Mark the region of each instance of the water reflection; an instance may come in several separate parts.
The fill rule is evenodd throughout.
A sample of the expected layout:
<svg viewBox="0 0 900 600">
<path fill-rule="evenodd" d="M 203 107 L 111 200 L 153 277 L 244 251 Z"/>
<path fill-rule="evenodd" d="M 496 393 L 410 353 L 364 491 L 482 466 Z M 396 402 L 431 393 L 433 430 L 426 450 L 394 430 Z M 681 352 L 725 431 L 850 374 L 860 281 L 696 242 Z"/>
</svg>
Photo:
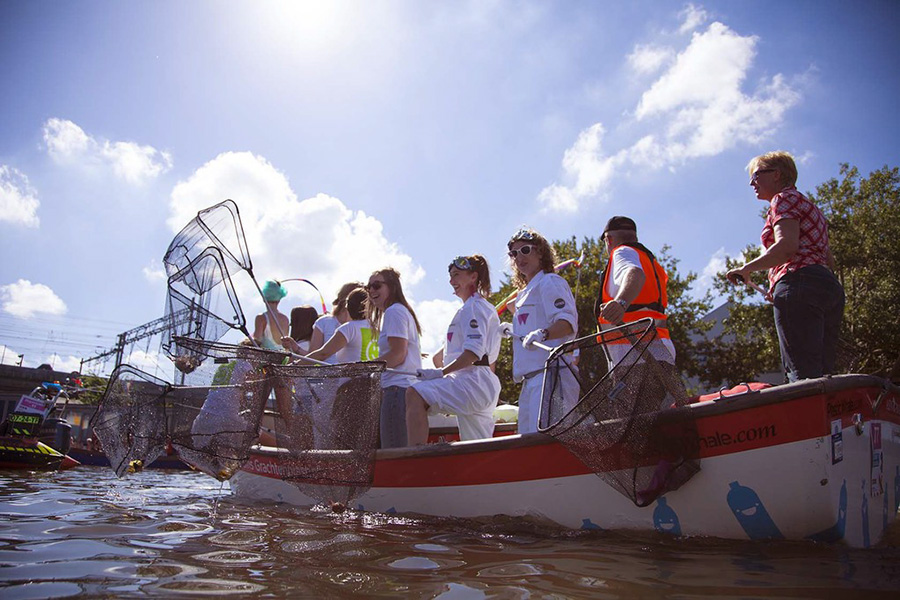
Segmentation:
<svg viewBox="0 0 900 600">
<path fill-rule="evenodd" d="M 350 510 L 337 515 L 324 510 L 300 510 L 282 505 L 247 504 L 231 497 L 217 482 L 198 473 L 146 472 L 118 481 L 110 470 L 85 468 L 62 473 L 24 475 L 0 471 L 0 594 L 4 598 L 59 598 L 71 596 L 162 597 L 224 595 L 247 597 L 418 597 L 443 599 L 561 597 L 792 597 L 893 598 L 900 589 L 900 551 L 895 530 L 890 533 L 893 545 L 870 551 L 803 543 L 746 543 L 594 531 L 563 531 L 547 524 L 508 517 L 468 521 L 363 513 Z"/>
</svg>

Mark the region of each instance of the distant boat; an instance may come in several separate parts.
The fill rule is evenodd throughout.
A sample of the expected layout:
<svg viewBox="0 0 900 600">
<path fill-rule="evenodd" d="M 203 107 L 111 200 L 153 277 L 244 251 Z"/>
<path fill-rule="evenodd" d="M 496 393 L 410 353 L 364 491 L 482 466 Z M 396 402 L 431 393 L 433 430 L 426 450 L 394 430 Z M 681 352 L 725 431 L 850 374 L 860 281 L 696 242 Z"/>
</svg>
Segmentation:
<svg viewBox="0 0 900 600">
<path fill-rule="evenodd" d="M 735 393 L 708 396 L 688 407 L 698 440 L 696 456 L 703 468 L 679 489 L 667 492 L 642 508 L 614 489 L 557 440 L 541 433 L 496 437 L 492 439 L 376 451 L 372 485 L 348 507 L 385 513 L 425 514 L 448 517 L 533 516 L 573 528 L 655 531 L 668 534 L 757 540 L 778 539 L 842 542 L 858 548 L 876 544 L 896 517 L 900 496 L 900 392 L 888 381 L 869 375 L 842 375 Z M 296 477 L 286 450 L 258 446 L 230 482 L 236 497 L 311 506 L 318 502 L 300 489 L 326 493 L 324 482 Z M 348 456 L 347 451 L 309 450 L 303 461 L 321 463 L 320 473 L 334 472 Z M 616 451 L 624 471 L 641 465 L 628 464 L 628 448 L 620 443 Z"/>
<path fill-rule="evenodd" d="M 67 456 L 70 444 L 70 425 L 63 419 L 50 417 L 54 410 L 60 397 L 68 398 L 68 391 L 58 383 L 45 382 L 30 393 L 21 396 L 14 409 L 0 425 L 0 468 L 10 469 L 50 471 L 69 468 L 79 465 L 77 461 Z"/>
</svg>

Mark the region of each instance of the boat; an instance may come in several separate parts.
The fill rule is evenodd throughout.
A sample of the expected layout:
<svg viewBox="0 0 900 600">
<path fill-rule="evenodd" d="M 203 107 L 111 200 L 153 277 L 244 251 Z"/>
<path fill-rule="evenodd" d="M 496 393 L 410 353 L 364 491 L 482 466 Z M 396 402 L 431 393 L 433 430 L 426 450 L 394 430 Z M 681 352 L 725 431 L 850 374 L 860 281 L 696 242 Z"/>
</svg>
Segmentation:
<svg viewBox="0 0 900 600">
<path fill-rule="evenodd" d="M 44 382 L 29 394 L 22 395 L 16 404 L 15 408 L 0 425 L 0 468 L 7 469 L 35 470 L 50 471 L 71 468 L 81 463 L 67 455 L 70 445 L 70 426 L 64 419 L 51 416 L 57 407 L 57 402 L 60 397 L 68 398 L 68 390 L 58 383 Z"/>
<path fill-rule="evenodd" d="M 678 536 L 707 536 L 743 540 L 785 539 L 843 543 L 853 547 L 875 546 L 896 518 L 900 500 L 900 389 L 888 381 L 871 375 L 839 375 L 768 387 L 747 385 L 703 397 L 685 407 L 698 436 L 694 457 L 702 467 L 690 480 L 642 507 L 615 489 L 554 437 L 540 433 L 376 451 L 371 486 L 354 500 L 351 507 L 363 511 L 470 518 L 504 515 L 548 520 L 566 528 L 651 531 Z M 298 485 L 285 449 L 255 446 L 250 457 L 230 480 L 233 495 L 248 500 L 282 502 L 298 506 L 315 506 L 330 483 L 307 480 Z M 309 460 L 340 461 L 339 452 L 311 451 Z"/>
</svg>

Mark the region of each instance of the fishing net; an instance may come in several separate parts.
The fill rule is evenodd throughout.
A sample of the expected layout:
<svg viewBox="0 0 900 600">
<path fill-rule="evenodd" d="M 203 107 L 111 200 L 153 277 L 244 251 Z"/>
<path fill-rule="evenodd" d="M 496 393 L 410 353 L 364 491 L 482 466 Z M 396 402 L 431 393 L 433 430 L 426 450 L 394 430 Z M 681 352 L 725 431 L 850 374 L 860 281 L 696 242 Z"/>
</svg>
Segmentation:
<svg viewBox="0 0 900 600">
<path fill-rule="evenodd" d="M 188 339 L 219 341 L 229 330 L 238 329 L 249 337 L 246 327 L 246 321 L 227 269 L 225 256 L 218 247 L 207 247 L 186 265 L 169 277 L 165 316 L 168 326 L 161 345 L 181 372 L 189 373 L 198 366 L 205 356 L 190 349 L 179 347 L 175 340 Z"/>
<path fill-rule="evenodd" d="M 540 429 L 559 441 L 604 481 L 639 506 L 647 506 L 668 491 L 675 490 L 699 471 L 699 442 L 683 383 L 675 366 L 655 358 L 663 348 L 651 319 L 638 322 L 569 342 L 551 353 L 545 368 Z M 579 349 L 581 360 L 590 359 L 592 353 L 603 352 L 604 344 L 627 343 L 628 352 L 595 383 L 585 381 L 569 357 L 575 349 Z M 573 391 L 578 394 L 578 402 L 572 406 Z"/>
<path fill-rule="evenodd" d="M 167 273 L 170 277 L 187 266 L 210 247 L 218 248 L 222 252 L 227 272 L 233 274 L 240 270 L 252 271 L 252 266 L 240 217 L 238 208 L 235 202 L 229 199 L 200 211 L 174 238 L 167 249 L 163 259 Z"/>
<path fill-rule="evenodd" d="M 167 397 L 171 390 L 170 384 L 127 364 L 123 364 L 116 368 L 111 375 L 98 411 L 92 421 L 92 426 L 113 469 L 120 478 L 128 472 L 139 470 L 166 453 L 166 409 Z"/>
<path fill-rule="evenodd" d="M 308 496 L 324 503 L 347 503 L 368 489 L 373 479 L 375 454 L 378 444 L 379 419 L 381 399 L 381 376 L 386 366 L 382 361 L 321 366 L 288 365 L 272 367 L 276 392 L 279 387 L 289 395 L 289 409 L 280 409 L 281 416 L 275 427 L 278 446 L 286 451 L 280 461 L 282 479 L 290 482 Z"/>
<path fill-rule="evenodd" d="M 192 356 L 200 357 L 200 365 L 184 377 L 184 385 L 174 386 L 167 406 L 168 434 L 173 448 L 183 460 L 195 468 L 220 480 L 229 479 L 249 457 L 251 448 L 259 436 L 261 420 L 271 390 L 274 377 L 269 370 L 271 366 L 284 360 L 285 354 L 270 351 L 247 344 L 235 345 L 196 339 L 175 338 L 176 346 Z"/>
</svg>

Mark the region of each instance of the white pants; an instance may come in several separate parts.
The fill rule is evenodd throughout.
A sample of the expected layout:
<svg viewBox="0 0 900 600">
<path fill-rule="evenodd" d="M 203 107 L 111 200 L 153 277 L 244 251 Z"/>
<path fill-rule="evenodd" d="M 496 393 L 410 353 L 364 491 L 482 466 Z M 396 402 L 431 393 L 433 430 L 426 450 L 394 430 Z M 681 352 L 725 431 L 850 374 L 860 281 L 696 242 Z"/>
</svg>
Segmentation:
<svg viewBox="0 0 900 600">
<path fill-rule="evenodd" d="M 470 366 L 437 379 L 418 382 L 412 386 L 422 397 L 429 406 L 429 414 L 440 413 L 457 415 L 460 437 L 461 441 L 489 438 L 493 436 L 494 424 L 493 412 L 499 399 L 500 383 L 496 375 L 486 366 Z"/>
<path fill-rule="evenodd" d="M 518 403 L 518 434 L 537 432 L 540 417 L 542 390 L 547 396 L 548 401 L 552 389 L 543 390 L 545 371 L 523 381 Z M 552 410 L 543 423 L 545 427 L 554 424 L 574 407 L 580 398 L 580 387 L 573 373 L 568 368 L 564 367 L 560 370 L 560 380 L 558 384 L 561 388 L 557 393 L 562 392 L 562 401 L 555 400 L 552 407 L 547 406 L 548 402 L 545 401 L 544 411 Z"/>
</svg>

